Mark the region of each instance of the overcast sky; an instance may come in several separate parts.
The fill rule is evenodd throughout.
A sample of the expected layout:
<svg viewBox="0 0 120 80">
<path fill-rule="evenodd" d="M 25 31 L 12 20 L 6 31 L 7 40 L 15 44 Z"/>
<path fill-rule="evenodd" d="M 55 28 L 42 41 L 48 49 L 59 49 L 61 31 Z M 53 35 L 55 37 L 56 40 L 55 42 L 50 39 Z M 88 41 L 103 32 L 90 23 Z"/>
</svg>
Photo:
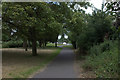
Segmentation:
<svg viewBox="0 0 120 80">
<path fill-rule="evenodd" d="M 103 0 L 89 0 L 89 2 L 93 4 L 96 8 L 101 9 L 102 4 Z M 90 8 L 89 7 L 86 11 L 86 13 L 90 13 L 91 14 L 92 13 L 92 9 Z"/>
<path fill-rule="evenodd" d="M 90 4 L 91 2 L 96 8 L 101 9 L 101 7 L 103 0 L 90 0 Z"/>
</svg>

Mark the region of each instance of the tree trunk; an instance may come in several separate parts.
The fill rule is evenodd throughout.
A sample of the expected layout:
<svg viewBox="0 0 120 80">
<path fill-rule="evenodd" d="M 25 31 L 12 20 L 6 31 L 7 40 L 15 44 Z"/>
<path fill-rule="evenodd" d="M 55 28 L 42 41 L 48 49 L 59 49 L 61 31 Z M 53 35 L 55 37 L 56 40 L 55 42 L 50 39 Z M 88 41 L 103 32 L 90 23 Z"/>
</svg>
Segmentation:
<svg viewBox="0 0 120 80">
<path fill-rule="evenodd" d="M 36 42 L 35 37 L 32 41 L 32 54 L 33 56 L 37 56 L 37 51 L 36 46 Z"/>
<path fill-rule="evenodd" d="M 33 56 L 37 56 L 37 50 L 36 45 L 37 47 L 36 39 L 36 35 L 35 28 L 32 28 L 31 36 L 32 40 L 32 54 Z"/>
<path fill-rule="evenodd" d="M 45 47 L 45 43 L 43 41 L 42 46 L 44 49 Z"/>
<path fill-rule="evenodd" d="M 57 47 L 57 42 L 55 42 L 55 47 Z"/>
<path fill-rule="evenodd" d="M 47 43 L 46 41 L 45 44 L 45 48 L 47 44 Z"/>
<path fill-rule="evenodd" d="M 23 43 L 23 48 L 26 50 L 24 51 L 28 51 L 27 46 L 27 41 L 26 39 Z"/>
<path fill-rule="evenodd" d="M 75 42 L 74 47 L 76 50 L 77 48 L 76 43 Z"/>
<path fill-rule="evenodd" d="M 42 47 L 42 43 L 43 42 L 39 41 L 39 47 Z"/>
<path fill-rule="evenodd" d="M 31 44 L 29 40 L 28 41 L 28 47 L 31 47 Z"/>
<path fill-rule="evenodd" d="M 75 49 L 77 49 L 76 42 L 77 41 L 73 41 L 72 44 Z"/>
</svg>

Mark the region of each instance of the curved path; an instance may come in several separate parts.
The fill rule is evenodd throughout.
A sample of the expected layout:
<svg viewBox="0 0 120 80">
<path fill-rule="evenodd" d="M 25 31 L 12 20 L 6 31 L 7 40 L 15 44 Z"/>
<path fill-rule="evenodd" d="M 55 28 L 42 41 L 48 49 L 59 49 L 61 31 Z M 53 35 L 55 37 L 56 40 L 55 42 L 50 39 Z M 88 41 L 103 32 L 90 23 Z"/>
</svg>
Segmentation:
<svg viewBox="0 0 120 80">
<path fill-rule="evenodd" d="M 75 73 L 74 68 L 74 54 L 72 49 L 68 48 L 63 48 L 59 55 L 57 56 L 56 57 L 47 67 L 44 71 L 37 74 L 32 78 L 77 78 L 77 73 Z"/>
</svg>

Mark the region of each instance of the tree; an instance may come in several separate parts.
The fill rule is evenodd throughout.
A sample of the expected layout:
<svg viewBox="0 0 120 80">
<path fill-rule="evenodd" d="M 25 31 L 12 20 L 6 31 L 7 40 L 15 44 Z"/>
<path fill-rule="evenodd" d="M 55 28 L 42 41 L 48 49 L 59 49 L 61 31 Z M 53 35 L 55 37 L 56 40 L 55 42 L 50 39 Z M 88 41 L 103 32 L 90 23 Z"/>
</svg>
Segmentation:
<svg viewBox="0 0 120 80">
<path fill-rule="evenodd" d="M 41 31 L 39 30 L 43 30 L 45 25 L 45 19 L 44 17 L 48 16 L 47 18 L 49 17 L 51 12 L 50 13 L 51 9 L 47 6 L 49 5 L 46 3 L 21 3 L 23 4 L 19 3 L 3 3 L 3 24 L 7 24 L 10 29 L 8 29 L 6 30 L 11 30 L 10 33 L 11 33 L 13 29 L 16 32 L 12 35 L 17 35 L 15 36 L 22 38 L 24 40 L 28 40 L 28 38 L 31 42 L 32 40 L 32 52 L 34 56 L 37 55 L 36 48 L 37 34 L 38 33 Z M 7 29 L 5 28 L 8 26 L 3 26 L 3 29 Z M 37 31 L 38 29 L 39 31 Z M 41 27 L 42 26 L 44 27 Z"/>
<path fill-rule="evenodd" d="M 86 14 L 83 12 L 79 11 L 75 11 L 73 15 L 72 14 L 72 18 L 73 19 L 69 20 L 68 25 L 69 27 L 66 29 L 70 31 L 68 35 L 69 35 L 69 39 L 70 39 L 72 43 L 74 48 L 78 48 L 82 53 L 86 53 L 84 52 L 89 49 L 89 48 L 95 44 L 98 44 L 104 41 L 104 36 L 105 38 L 106 33 L 111 33 L 112 21 L 111 15 L 108 15 L 110 14 L 103 11 L 95 9 L 92 14 L 93 15 Z"/>
<path fill-rule="evenodd" d="M 114 23 L 114 26 L 116 27 L 113 27 L 114 33 L 115 38 L 119 36 L 120 35 L 120 15 L 119 17 L 120 13 L 119 6 L 120 5 L 120 1 L 116 2 L 118 1 L 114 2 L 109 2 L 109 1 L 105 3 L 105 7 L 107 8 L 106 11 L 107 12 L 111 15 L 112 15 L 114 20 L 113 19 Z M 119 37 L 119 38 L 120 38 L 120 37 Z"/>
<path fill-rule="evenodd" d="M 57 42 L 57 38 L 59 34 L 61 26 L 61 25 L 55 18 L 55 16 L 54 11 L 50 10 L 52 9 L 50 8 L 48 3 L 3 3 L 3 25 L 4 23 L 3 30 L 4 28 L 7 32 L 8 31 L 10 30 L 9 34 L 11 37 L 11 33 L 18 38 L 21 38 L 25 43 L 28 40 L 32 42 L 32 52 L 33 56 L 36 56 L 37 55 L 36 46 L 36 41 L 42 42 L 46 44 L 48 40 L 49 41 L 53 41 Z M 10 26 L 7 26 L 8 25 Z"/>
<path fill-rule="evenodd" d="M 84 28 L 86 23 L 85 22 L 83 14 L 79 12 L 75 12 L 73 15 L 71 20 L 69 21 L 68 26 L 69 26 L 68 29 L 70 31 L 69 38 L 70 39 L 72 43 L 74 48 L 77 48 L 77 45 L 76 45 L 78 37 L 82 32 Z"/>
</svg>

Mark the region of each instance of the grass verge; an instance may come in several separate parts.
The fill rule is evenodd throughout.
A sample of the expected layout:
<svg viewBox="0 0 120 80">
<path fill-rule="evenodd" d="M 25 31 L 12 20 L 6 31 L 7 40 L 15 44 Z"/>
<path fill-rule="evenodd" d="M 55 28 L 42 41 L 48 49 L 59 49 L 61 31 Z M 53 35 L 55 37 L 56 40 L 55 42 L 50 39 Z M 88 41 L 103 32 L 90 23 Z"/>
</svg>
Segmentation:
<svg viewBox="0 0 120 80">
<path fill-rule="evenodd" d="M 53 54 L 52 52 L 52 55 L 48 57 L 41 63 L 37 66 L 33 67 L 32 68 L 27 70 L 27 71 L 19 73 L 22 74 L 26 79 L 26 77 L 30 77 L 28 76 L 32 74 L 35 72 L 44 67 L 51 61 L 60 53 L 61 49 L 62 48 L 58 48 Z M 20 78 L 18 75 L 17 78 L 19 77 Z"/>
<path fill-rule="evenodd" d="M 36 72 L 42 69 L 46 66 L 48 66 L 46 65 L 56 57 L 54 56 L 56 56 L 60 53 L 61 49 L 62 48 L 58 48 L 42 49 L 38 49 L 38 56 L 31 56 L 31 49 L 30 49 L 26 52 L 25 53 L 24 49 L 12 48 L 14 49 L 10 48 L 12 49 L 7 48 L 9 49 L 3 49 L 3 64 L 2 69 L 3 67 L 3 74 L 2 72 L 3 78 L 27 78 Z"/>
</svg>

